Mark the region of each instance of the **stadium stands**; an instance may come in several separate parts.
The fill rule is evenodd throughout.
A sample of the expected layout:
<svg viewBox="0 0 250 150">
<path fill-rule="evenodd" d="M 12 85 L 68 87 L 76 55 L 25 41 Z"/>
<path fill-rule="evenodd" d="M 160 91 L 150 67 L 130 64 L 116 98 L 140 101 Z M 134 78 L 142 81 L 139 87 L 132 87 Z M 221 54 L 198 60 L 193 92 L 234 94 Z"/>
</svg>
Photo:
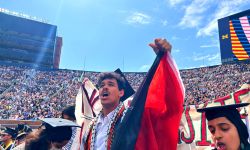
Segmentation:
<svg viewBox="0 0 250 150">
<path fill-rule="evenodd" d="M 50 117 L 59 117 L 62 109 L 66 106 L 75 102 L 75 98 L 79 87 L 79 79 L 82 77 L 83 71 L 69 70 L 35 70 L 29 67 L 11 66 L 1 64 L 0 69 L 0 119 L 31 120 L 35 120 L 39 118 Z M 250 78 L 250 64 L 245 64 L 231 64 L 206 67 L 182 70 L 180 71 L 186 90 L 186 96 L 185 103 L 186 105 L 202 103 L 202 102 L 215 99 L 227 95 L 227 94 L 236 90 L 244 83 L 248 82 Z M 128 72 L 124 74 L 134 89 L 137 89 L 146 74 L 144 73 Z M 96 83 L 99 72 L 86 71 L 83 76 L 89 78 L 92 82 Z"/>
</svg>

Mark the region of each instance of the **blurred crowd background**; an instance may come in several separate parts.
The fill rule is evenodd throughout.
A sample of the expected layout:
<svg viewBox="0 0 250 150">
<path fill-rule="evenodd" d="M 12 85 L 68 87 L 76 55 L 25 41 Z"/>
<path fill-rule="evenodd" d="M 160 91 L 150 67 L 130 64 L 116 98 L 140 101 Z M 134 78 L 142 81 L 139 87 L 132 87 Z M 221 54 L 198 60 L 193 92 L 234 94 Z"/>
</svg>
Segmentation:
<svg viewBox="0 0 250 150">
<path fill-rule="evenodd" d="M 68 70 L 37 70 L 27 67 L 0 65 L 0 119 L 29 120 L 35 120 L 50 117 L 60 117 L 62 109 L 69 105 L 74 104 L 76 95 L 81 84 L 81 80 L 86 77 L 90 79 L 95 85 L 100 72 Z M 194 105 L 202 103 L 206 101 L 213 100 L 226 95 L 238 89 L 244 83 L 249 82 L 250 72 L 250 64 L 231 64 L 180 70 L 180 72 L 186 91 L 185 105 Z M 125 72 L 124 74 L 134 89 L 137 90 L 143 79 L 147 75 L 143 72 Z"/>
</svg>

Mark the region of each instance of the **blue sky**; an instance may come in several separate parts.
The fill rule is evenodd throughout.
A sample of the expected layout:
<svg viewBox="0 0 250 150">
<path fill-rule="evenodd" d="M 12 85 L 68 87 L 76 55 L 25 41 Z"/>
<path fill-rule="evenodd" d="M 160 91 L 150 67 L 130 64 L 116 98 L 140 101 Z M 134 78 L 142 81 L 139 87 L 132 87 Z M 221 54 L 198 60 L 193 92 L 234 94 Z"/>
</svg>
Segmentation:
<svg viewBox="0 0 250 150">
<path fill-rule="evenodd" d="M 217 19 L 245 10 L 249 9 L 250 0 L 0 0 L 0 8 L 6 9 L 46 20 L 50 23 L 58 26 L 58 31 L 57 35 L 63 37 L 63 45 L 61 57 L 60 68 L 65 69 L 96 71 L 112 71 L 119 67 L 126 72 L 143 72 L 148 70 L 156 56 L 148 45 L 155 37 L 162 37 L 167 39 L 173 46 L 172 54 L 179 68 L 183 69 L 221 64 L 220 59 L 219 41 L 218 34 Z"/>
</svg>

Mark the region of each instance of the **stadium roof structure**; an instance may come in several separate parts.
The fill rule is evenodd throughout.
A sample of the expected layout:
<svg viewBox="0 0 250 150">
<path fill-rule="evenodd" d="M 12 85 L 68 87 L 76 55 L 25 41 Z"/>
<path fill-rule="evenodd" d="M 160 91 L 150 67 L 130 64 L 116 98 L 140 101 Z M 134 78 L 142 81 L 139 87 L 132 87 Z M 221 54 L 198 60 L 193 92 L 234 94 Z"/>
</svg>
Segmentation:
<svg viewBox="0 0 250 150">
<path fill-rule="evenodd" d="M 44 19 L 39 18 L 34 16 L 31 16 L 26 14 L 13 11 L 7 10 L 9 9 L 0 8 L 0 12 L 10 15 L 13 15 L 14 16 L 23 18 L 31 20 L 40 22 L 44 23 L 49 24 L 49 21 Z"/>
</svg>

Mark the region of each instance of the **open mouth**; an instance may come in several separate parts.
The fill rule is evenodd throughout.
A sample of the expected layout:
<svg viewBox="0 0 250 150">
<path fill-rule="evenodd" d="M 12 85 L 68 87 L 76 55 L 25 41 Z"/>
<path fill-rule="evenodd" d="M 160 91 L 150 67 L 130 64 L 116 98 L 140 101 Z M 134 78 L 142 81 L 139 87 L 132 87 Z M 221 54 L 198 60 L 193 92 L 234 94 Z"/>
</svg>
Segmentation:
<svg viewBox="0 0 250 150">
<path fill-rule="evenodd" d="M 225 150 L 226 149 L 226 145 L 224 143 L 220 142 L 219 141 L 216 145 L 216 146 L 218 150 Z"/>
<path fill-rule="evenodd" d="M 102 95 L 102 97 L 106 97 L 110 95 L 109 94 L 108 92 L 103 92 Z"/>
</svg>

